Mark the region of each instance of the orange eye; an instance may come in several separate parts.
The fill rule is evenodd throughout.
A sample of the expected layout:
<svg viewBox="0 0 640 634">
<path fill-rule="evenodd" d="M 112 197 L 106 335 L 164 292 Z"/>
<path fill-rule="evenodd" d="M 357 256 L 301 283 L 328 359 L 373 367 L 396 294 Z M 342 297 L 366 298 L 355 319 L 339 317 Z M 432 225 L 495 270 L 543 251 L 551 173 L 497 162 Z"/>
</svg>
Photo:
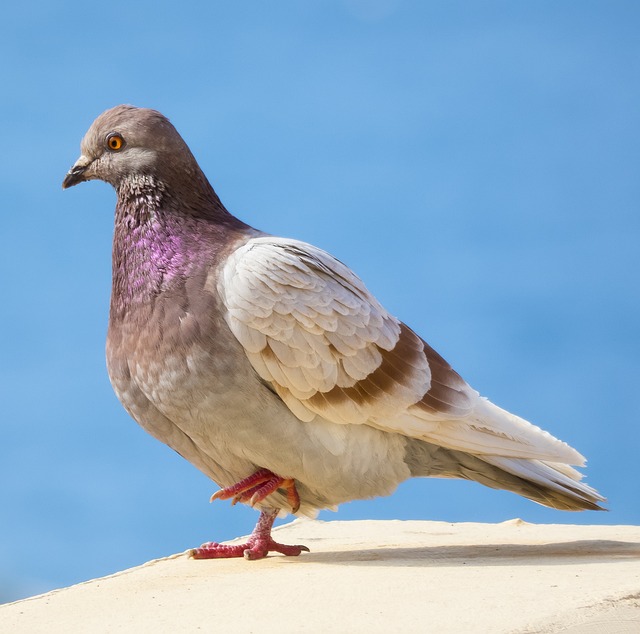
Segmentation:
<svg viewBox="0 0 640 634">
<path fill-rule="evenodd" d="M 107 136 L 106 143 L 109 150 L 114 151 L 118 151 L 124 147 L 124 141 L 123 137 L 116 133 L 112 133 Z"/>
</svg>

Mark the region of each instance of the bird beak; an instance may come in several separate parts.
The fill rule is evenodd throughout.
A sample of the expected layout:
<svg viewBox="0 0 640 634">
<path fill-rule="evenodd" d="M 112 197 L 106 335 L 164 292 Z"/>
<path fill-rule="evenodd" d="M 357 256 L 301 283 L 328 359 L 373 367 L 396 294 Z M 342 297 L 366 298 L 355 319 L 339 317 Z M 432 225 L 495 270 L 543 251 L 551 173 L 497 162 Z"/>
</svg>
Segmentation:
<svg viewBox="0 0 640 634">
<path fill-rule="evenodd" d="M 76 162 L 65 176 L 61 188 L 66 189 L 89 179 L 86 173 L 87 169 L 91 164 L 92 160 L 82 154 Z"/>
</svg>

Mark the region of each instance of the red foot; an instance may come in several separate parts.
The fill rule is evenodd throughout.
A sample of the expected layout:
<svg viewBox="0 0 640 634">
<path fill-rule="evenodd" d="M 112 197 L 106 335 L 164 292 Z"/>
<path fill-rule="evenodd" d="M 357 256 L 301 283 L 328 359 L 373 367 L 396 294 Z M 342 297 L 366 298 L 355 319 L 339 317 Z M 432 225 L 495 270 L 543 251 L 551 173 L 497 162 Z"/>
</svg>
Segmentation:
<svg viewBox="0 0 640 634">
<path fill-rule="evenodd" d="M 211 497 L 211 501 L 218 499 L 228 499 L 233 498 L 233 503 L 242 502 L 254 506 L 279 488 L 285 489 L 287 493 L 287 498 L 294 514 L 299 510 L 300 502 L 294 480 L 290 478 L 283 478 L 266 469 L 260 469 L 250 476 L 231 486 L 218 491 Z"/>
<path fill-rule="evenodd" d="M 254 530 L 245 544 L 225 545 L 214 542 L 207 542 L 199 548 L 190 550 L 190 556 L 196 559 L 227 558 L 242 557 L 249 560 L 263 559 L 271 551 L 278 552 L 290 556 L 298 556 L 304 551 L 309 552 L 308 548 L 302 545 L 290 546 L 277 543 L 271 538 L 271 529 L 277 514 L 277 510 L 263 510 Z"/>
</svg>

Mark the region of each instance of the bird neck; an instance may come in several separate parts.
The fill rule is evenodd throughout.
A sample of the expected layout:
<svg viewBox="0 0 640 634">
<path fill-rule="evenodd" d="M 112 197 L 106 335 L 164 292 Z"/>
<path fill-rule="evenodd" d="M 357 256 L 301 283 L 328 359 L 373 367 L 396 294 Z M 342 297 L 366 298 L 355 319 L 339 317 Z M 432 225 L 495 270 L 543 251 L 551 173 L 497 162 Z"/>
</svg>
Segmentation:
<svg viewBox="0 0 640 634">
<path fill-rule="evenodd" d="M 158 295 L 183 282 L 199 268 L 214 264 L 218 258 L 217 250 L 235 236 L 251 233 L 252 229 L 227 212 L 211 188 L 215 200 L 205 192 L 199 196 L 185 200 L 171 191 L 161 181 L 149 176 L 139 176 L 117 187 L 118 198 L 116 208 L 112 258 L 112 275 L 111 319 L 122 318 L 131 307 L 149 302 Z M 208 199 L 205 205 L 198 200 Z"/>
</svg>

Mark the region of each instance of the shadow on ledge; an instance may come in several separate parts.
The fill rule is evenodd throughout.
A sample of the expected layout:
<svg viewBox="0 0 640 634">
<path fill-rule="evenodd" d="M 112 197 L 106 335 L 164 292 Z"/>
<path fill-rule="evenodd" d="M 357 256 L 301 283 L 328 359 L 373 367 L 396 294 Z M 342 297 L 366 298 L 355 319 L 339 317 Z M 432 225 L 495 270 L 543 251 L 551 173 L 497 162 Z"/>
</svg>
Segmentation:
<svg viewBox="0 0 640 634">
<path fill-rule="evenodd" d="M 633 559 L 640 559 L 640 543 L 600 540 L 579 540 L 579 541 L 534 545 L 528 544 L 458 545 L 427 547 L 403 547 L 383 546 L 373 549 L 311 553 L 305 553 L 299 558 L 291 559 L 282 557 L 283 563 L 316 563 L 340 565 L 344 564 L 355 565 L 426 567 L 469 566 L 557 565 L 564 563 L 577 563 L 582 564 L 610 562 Z"/>
</svg>

